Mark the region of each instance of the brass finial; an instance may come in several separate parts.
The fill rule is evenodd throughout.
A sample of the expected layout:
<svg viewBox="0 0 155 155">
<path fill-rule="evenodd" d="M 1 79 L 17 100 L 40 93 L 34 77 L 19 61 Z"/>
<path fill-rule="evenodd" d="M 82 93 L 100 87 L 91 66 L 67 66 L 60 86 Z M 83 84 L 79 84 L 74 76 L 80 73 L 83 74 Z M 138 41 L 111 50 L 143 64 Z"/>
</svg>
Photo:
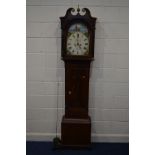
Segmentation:
<svg viewBox="0 0 155 155">
<path fill-rule="evenodd" d="M 79 3 L 78 5 L 77 12 L 79 13 L 80 12 Z"/>
</svg>

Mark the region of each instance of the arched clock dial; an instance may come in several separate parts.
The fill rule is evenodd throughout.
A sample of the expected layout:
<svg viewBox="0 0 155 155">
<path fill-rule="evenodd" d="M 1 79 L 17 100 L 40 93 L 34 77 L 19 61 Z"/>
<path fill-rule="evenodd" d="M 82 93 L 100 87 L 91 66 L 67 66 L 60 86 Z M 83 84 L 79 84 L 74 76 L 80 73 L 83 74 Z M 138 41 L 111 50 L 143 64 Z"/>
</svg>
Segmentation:
<svg viewBox="0 0 155 155">
<path fill-rule="evenodd" d="M 89 47 L 89 40 L 87 27 L 85 25 L 81 24 L 77 23 L 79 24 L 75 24 L 70 27 L 68 32 L 67 45 L 67 55 L 82 56 L 84 56 L 88 55 Z"/>
</svg>

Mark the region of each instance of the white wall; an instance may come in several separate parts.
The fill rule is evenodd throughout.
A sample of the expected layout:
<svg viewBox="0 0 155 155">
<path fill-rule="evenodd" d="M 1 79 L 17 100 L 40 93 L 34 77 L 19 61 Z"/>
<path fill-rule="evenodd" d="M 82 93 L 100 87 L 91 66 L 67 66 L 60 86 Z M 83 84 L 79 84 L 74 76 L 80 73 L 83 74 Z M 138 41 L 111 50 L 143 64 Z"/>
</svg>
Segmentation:
<svg viewBox="0 0 155 155">
<path fill-rule="evenodd" d="M 60 57 L 61 44 L 60 34 L 61 34 L 59 17 L 65 15 L 66 10 L 70 7 L 76 7 L 80 3 L 80 7 L 84 6 L 90 9 L 92 16 L 97 17 L 95 48 L 95 61 L 91 64 L 89 105 L 89 112 L 92 119 L 92 141 L 115 142 L 128 142 L 128 98 L 129 100 L 128 91 L 128 31 L 128 0 L 27 0 L 27 140 L 51 140 L 55 135 L 55 131 L 57 107 L 57 100 L 59 108 L 58 112 L 59 124 L 58 130 L 60 134 L 60 125 L 62 116 L 64 112 L 64 64 Z"/>
</svg>

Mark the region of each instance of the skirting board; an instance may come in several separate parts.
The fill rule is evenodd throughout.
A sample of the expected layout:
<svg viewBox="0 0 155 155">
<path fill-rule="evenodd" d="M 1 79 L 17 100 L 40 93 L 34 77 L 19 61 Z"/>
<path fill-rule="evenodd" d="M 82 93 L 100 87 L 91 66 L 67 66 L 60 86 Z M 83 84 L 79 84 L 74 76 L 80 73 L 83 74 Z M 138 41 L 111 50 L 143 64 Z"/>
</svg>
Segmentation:
<svg viewBox="0 0 155 155">
<path fill-rule="evenodd" d="M 129 142 L 129 135 L 127 134 L 92 134 L 91 138 L 92 142 L 118 142 L 122 143 L 122 142 L 124 143 Z M 26 140 L 29 141 L 52 141 L 53 139 L 54 137 L 55 139 L 56 135 L 55 133 L 27 133 L 27 135 Z M 60 136 L 61 138 L 60 134 L 61 133 L 57 134 L 59 138 Z"/>
</svg>

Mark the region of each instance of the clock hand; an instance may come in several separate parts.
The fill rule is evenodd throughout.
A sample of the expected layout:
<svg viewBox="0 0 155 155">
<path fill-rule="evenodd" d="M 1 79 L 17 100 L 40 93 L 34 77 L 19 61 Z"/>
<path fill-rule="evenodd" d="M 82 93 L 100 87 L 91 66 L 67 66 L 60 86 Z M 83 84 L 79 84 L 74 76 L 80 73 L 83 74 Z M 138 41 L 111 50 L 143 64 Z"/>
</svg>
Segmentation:
<svg viewBox="0 0 155 155">
<path fill-rule="evenodd" d="M 74 44 L 76 49 L 77 55 L 78 53 L 78 44 L 77 39 L 75 44 Z"/>
<path fill-rule="evenodd" d="M 77 38 L 79 38 L 79 33 L 77 33 Z"/>
</svg>

